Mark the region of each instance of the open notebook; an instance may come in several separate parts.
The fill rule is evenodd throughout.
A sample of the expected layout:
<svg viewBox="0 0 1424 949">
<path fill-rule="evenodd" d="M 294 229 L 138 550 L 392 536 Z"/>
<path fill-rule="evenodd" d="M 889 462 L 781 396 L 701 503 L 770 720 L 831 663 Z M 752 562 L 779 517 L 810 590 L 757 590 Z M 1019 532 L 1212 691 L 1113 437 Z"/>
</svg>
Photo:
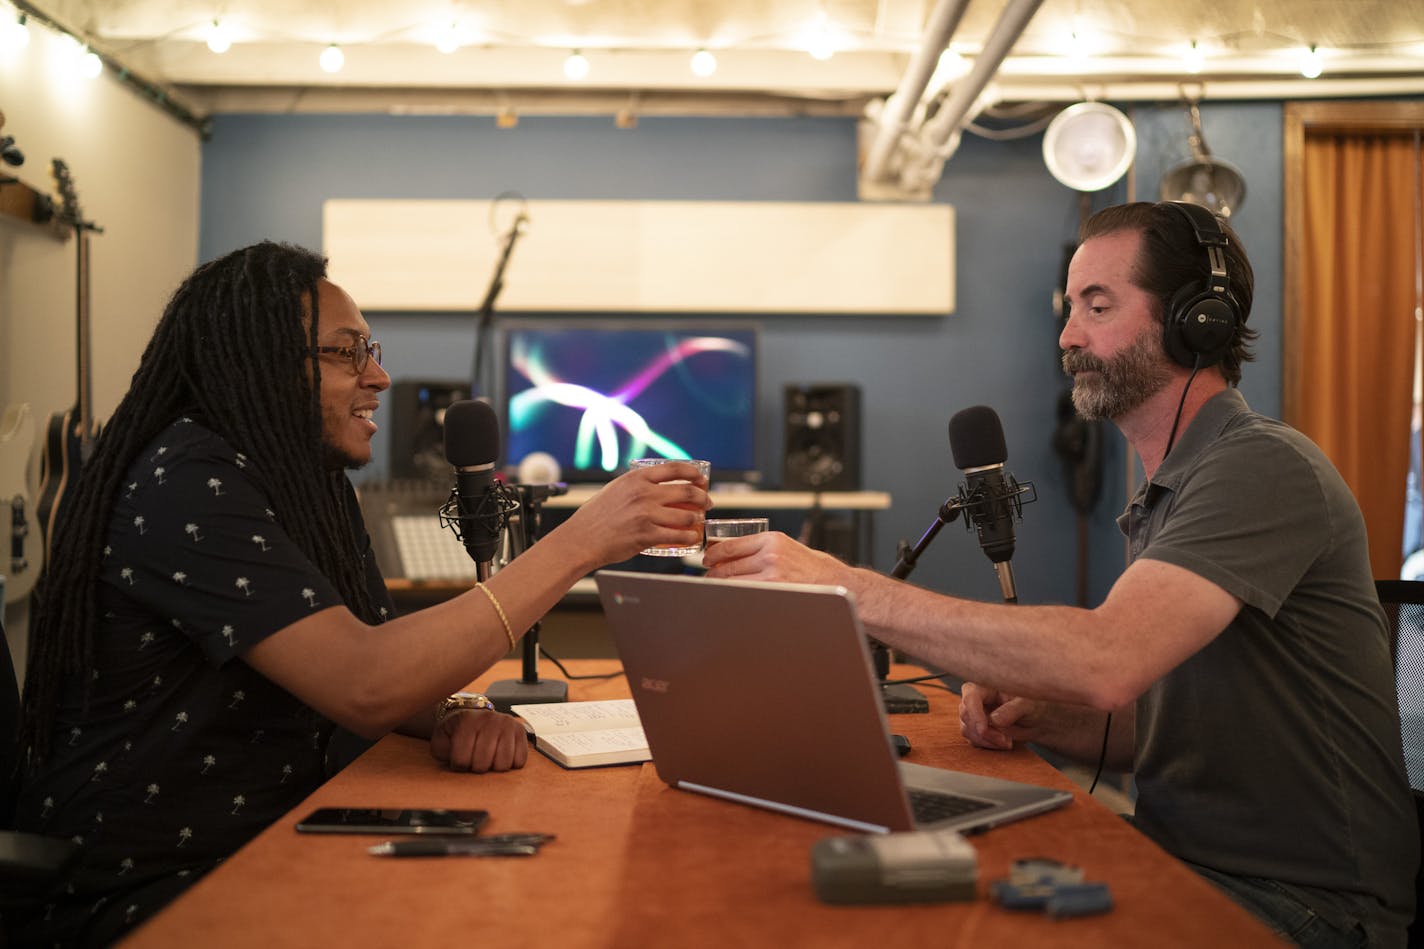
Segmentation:
<svg viewBox="0 0 1424 949">
<path fill-rule="evenodd" d="M 1071 793 L 899 761 L 892 746 L 869 651 L 850 596 L 844 588 L 710 579 L 605 570 L 595 574 L 600 594 L 660 779 L 671 786 L 870 832 L 934 828 L 972 832 L 1062 806 L 1072 799 Z"/>
</svg>

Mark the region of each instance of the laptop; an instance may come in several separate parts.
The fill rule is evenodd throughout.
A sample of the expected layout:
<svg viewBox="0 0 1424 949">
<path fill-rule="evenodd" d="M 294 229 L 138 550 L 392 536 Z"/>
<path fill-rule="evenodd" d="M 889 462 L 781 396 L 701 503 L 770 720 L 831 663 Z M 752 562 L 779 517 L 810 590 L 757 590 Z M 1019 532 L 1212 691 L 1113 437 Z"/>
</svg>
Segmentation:
<svg viewBox="0 0 1424 949">
<path fill-rule="evenodd" d="M 866 832 L 952 829 L 968 834 L 1060 807 L 1073 799 L 1068 792 L 900 761 L 894 750 L 869 649 L 849 592 L 839 587 L 729 580 L 604 570 L 594 576 L 659 777 L 670 786 Z"/>
</svg>

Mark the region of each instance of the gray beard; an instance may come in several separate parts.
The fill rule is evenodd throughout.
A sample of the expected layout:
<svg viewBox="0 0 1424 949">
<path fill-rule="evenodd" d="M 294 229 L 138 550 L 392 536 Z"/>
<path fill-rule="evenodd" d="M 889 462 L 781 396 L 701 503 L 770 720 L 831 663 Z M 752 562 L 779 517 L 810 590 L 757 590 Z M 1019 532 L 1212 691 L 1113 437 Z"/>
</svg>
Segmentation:
<svg viewBox="0 0 1424 949">
<path fill-rule="evenodd" d="M 1139 406 L 1170 383 L 1171 373 L 1155 331 L 1143 331 L 1131 345 L 1105 361 L 1083 351 L 1071 350 L 1064 353 L 1062 359 L 1065 372 L 1092 370 L 1097 375 L 1075 377 L 1071 395 L 1076 412 L 1085 420 L 1116 419 Z"/>
</svg>

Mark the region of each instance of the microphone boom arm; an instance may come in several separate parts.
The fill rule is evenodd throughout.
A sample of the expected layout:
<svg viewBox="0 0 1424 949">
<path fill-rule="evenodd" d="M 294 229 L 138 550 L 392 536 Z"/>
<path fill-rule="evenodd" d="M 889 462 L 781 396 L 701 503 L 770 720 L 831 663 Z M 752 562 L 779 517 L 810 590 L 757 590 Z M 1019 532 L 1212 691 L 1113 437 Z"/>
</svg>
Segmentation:
<svg viewBox="0 0 1424 949">
<path fill-rule="evenodd" d="M 891 576 L 897 579 L 906 579 L 916 566 L 920 556 L 945 525 L 957 519 L 961 510 L 970 503 L 963 497 L 963 488 L 961 493 L 946 500 L 940 508 L 936 518 L 912 548 L 906 548 L 902 541 L 899 559 L 891 572 Z"/>
<path fill-rule="evenodd" d="M 961 484 L 958 493 L 946 500 L 940 508 L 937 516 L 913 547 L 909 547 L 901 540 L 898 560 L 890 575 L 897 579 L 906 579 L 917 565 L 918 559 L 944 526 L 958 518 L 961 512 L 968 512 L 965 519 L 966 530 L 974 530 L 976 525 L 973 513 L 987 503 L 992 503 L 994 498 L 986 497 L 983 489 L 970 492 L 966 484 Z M 1014 519 L 1022 519 L 1022 505 L 1036 500 L 1036 490 L 1031 482 L 1020 483 L 1008 475 L 1008 491 L 1000 499 L 1009 506 L 1008 516 Z M 1007 602 L 1016 602 L 1016 593 L 1008 559 L 993 559 L 1004 597 Z"/>
<path fill-rule="evenodd" d="M 523 226 L 528 220 L 522 212 L 516 218 L 504 242 L 492 276 L 479 310 L 479 316 L 476 329 L 472 371 L 473 396 L 483 395 L 488 381 L 485 377 L 488 346 L 488 333 L 494 322 L 495 301 L 504 286 L 504 274 L 516 241 L 523 232 Z"/>
<path fill-rule="evenodd" d="M 495 301 L 502 289 L 504 273 L 516 241 L 523 231 L 522 226 L 525 217 L 519 215 L 507 236 L 495 269 L 480 308 L 482 326 L 491 323 Z"/>
</svg>

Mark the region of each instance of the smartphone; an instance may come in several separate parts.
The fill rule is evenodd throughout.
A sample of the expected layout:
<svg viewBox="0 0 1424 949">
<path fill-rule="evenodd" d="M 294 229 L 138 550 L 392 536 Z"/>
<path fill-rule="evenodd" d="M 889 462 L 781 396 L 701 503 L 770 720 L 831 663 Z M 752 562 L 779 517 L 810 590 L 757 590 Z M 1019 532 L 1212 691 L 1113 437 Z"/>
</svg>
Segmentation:
<svg viewBox="0 0 1424 949">
<path fill-rule="evenodd" d="M 430 835 L 475 835 L 488 819 L 488 811 L 481 809 L 447 810 L 443 809 L 371 809 L 319 808 L 295 824 L 297 831 L 311 833 L 373 834 L 390 835 L 409 834 Z"/>
</svg>

